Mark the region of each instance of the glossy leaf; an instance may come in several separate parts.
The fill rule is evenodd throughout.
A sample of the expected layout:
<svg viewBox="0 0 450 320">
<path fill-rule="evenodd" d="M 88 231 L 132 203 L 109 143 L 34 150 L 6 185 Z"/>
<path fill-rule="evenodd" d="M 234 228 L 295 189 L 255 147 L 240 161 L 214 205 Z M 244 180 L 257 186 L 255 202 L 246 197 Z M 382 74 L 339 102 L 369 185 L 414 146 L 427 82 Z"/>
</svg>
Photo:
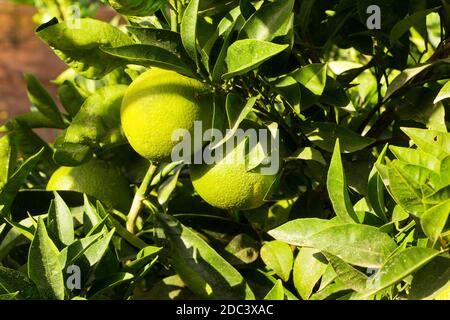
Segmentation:
<svg viewBox="0 0 450 320">
<path fill-rule="evenodd" d="M 269 42 L 257 40 L 246 39 L 244 40 L 238 40 L 229 46 L 225 60 L 228 72 L 222 76 L 226 79 L 236 76 L 244 74 L 259 67 L 264 62 L 288 48 L 288 45 L 280 45 Z"/>
<path fill-rule="evenodd" d="M 341 157 L 339 139 L 338 139 L 333 153 L 327 178 L 327 188 L 335 213 L 343 223 L 357 223 L 358 219 L 351 203 L 348 190 L 346 179 L 342 164 Z"/>
<path fill-rule="evenodd" d="M 289 279 L 293 262 L 293 254 L 291 249 L 289 245 L 283 242 L 275 240 L 276 241 L 271 241 L 264 244 L 261 249 L 260 252 L 261 257 L 265 264 L 270 268 L 286 283 Z"/>
</svg>

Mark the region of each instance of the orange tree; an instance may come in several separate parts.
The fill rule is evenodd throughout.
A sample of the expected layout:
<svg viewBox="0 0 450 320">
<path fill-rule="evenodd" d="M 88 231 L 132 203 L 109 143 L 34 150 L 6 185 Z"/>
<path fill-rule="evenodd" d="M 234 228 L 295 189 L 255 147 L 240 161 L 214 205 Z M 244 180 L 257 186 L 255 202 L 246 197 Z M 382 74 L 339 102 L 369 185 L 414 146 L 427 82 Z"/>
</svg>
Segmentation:
<svg viewBox="0 0 450 320">
<path fill-rule="evenodd" d="M 0 142 L 0 297 L 58 299 L 86 298 L 139 299 L 209 298 L 214 299 L 448 299 L 450 274 L 449 233 L 450 192 L 449 75 L 450 4 L 445 0 L 414 1 L 374 0 L 276 0 L 272 1 L 204 0 L 105 0 L 118 14 L 110 23 L 94 19 L 95 2 L 66 0 L 50 6 L 38 1 L 37 34 L 69 68 L 53 81 L 59 92 L 55 102 L 35 77 L 26 75 L 31 110 L 3 124 Z M 245 139 L 215 162 L 198 164 L 196 157 L 228 144 L 240 129 L 263 129 L 278 141 L 263 149 L 260 136 L 253 148 L 248 148 L 251 139 Z M 172 135 L 179 128 L 185 136 L 200 135 L 207 139 L 187 142 L 184 157 L 174 160 L 172 151 L 178 147 Z M 40 128 L 58 129 L 56 139 L 48 144 L 34 130 Z M 225 160 L 236 155 L 243 162 L 229 166 Z M 264 173 L 262 167 L 276 163 L 276 172 Z M 210 128 L 223 135 L 206 135 Z"/>
</svg>

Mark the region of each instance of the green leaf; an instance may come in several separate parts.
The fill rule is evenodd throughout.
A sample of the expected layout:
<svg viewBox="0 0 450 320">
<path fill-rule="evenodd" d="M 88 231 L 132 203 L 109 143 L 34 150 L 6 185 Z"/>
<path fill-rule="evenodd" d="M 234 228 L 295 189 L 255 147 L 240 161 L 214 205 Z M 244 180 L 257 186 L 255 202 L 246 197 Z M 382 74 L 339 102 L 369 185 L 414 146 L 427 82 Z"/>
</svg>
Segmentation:
<svg viewBox="0 0 450 320">
<path fill-rule="evenodd" d="M 20 167 L 14 172 L 8 181 L 3 187 L 0 192 L 0 203 L 5 206 L 2 211 L 7 213 L 17 193 L 27 177 L 37 164 L 39 162 L 40 158 L 44 151 L 42 148 L 39 152 L 32 156 L 22 163 Z"/>
<path fill-rule="evenodd" d="M 302 147 L 293 154 L 288 157 L 287 159 L 292 160 L 298 159 L 302 160 L 311 161 L 315 161 L 324 165 L 326 165 L 327 164 L 320 151 L 310 147 Z"/>
<path fill-rule="evenodd" d="M 435 104 L 444 100 L 450 98 L 450 81 L 447 81 L 443 86 L 436 97 L 434 101 Z"/>
<path fill-rule="evenodd" d="M 74 240 L 74 229 L 73 218 L 70 209 L 58 193 L 54 192 L 55 197 L 53 202 L 48 213 L 48 218 L 47 225 L 50 232 L 54 234 L 57 238 L 59 244 L 63 246 L 67 246 L 71 244 Z"/>
<path fill-rule="evenodd" d="M 70 116 L 73 117 L 75 116 L 83 104 L 85 99 L 78 90 L 72 82 L 66 80 L 59 86 L 58 91 L 58 96 L 61 103 Z"/>
<path fill-rule="evenodd" d="M 111 274 L 99 279 L 96 279 L 89 290 L 90 299 L 94 299 L 96 297 L 113 288 L 126 282 L 131 281 L 134 277 L 132 274 L 124 272 L 115 273 Z"/>
<path fill-rule="evenodd" d="M 368 188 L 368 194 L 367 198 L 376 215 L 385 222 L 389 222 L 385 212 L 385 207 L 384 186 L 383 181 L 377 169 L 377 165 L 374 165 L 369 175 L 367 190 Z M 375 164 L 381 164 L 386 154 L 388 145 L 386 145 L 383 149 L 378 158 Z"/>
<path fill-rule="evenodd" d="M 416 12 L 396 23 L 392 29 L 390 35 L 390 41 L 391 45 L 395 45 L 400 39 L 404 34 L 408 32 L 410 28 L 414 27 L 422 23 L 426 23 L 426 17 L 431 13 L 437 11 L 438 7 L 429 9 L 421 10 Z"/>
<path fill-rule="evenodd" d="M 115 228 L 116 231 L 118 235 L 119 235 L 126 241 L 135 247 L 139 249 L 144 249 L 147 245 L 146 243 L 135 235 L 131 233 L 120 223 L 113 217 L 112 216 L 107 214 L 103 206 L 98 202 L 97 202 L 99 215 L 103 218 L 107 217 L 107 223 L 110 228 Z"/>
<path fill-rule="evenodd" d="M 108 23 L 93 19 L 87 18 L 82 19 L 77 19 L 75 23 L 61 22 L 60 24 L 53 20 L 46 24 L 40 26 L 37 30 L 37 35 L 52 48 L 58 56 L 78 73 L 88 78 L 99 79 L 123 64 L 122 60 L 107 54 L 99 49 L 102 47 L 116 47 L 130 45 L 134 42 L 128 36 L 119 29 Z"/>
<path fill-rule="evenodd" d="M 423 213 L 420 218 L 420 222 L 423 230 L 425 234 L 426 234 L 433 244 L 437 241 L 445 226 L 450 212 L 450 199 L 429 209 Z"/>
<path fill-rule="evenodd" d="M 419 217 L 425 208 L 422 202 L 423 195 L 419 183 L 404 170 L 398 160 L 394 160 L 394 162 L 387 161 L 387 171 L 389 179 L 389 189 L 391 194 L 398 204 L 409 213 Z"/>
<path fill-rule="evenodd" d="M 179 175 L 183 167 L 182 165 L 175 169 L 173 174 L 169 177 L 159 186 L 158 191 L 158 203 L 161 205 L 165 205 L 169 199 L 171 195 L 175 189 L 177 185 Z"/>
<path fill-rule="evenodd" d="M 313 290 L 317 283 L 324 273 L 327 266 L 325 260 L 321 254 L 317 249 L 311 248 L 303 247 L 300 248 L 294 263 L 293 272 L 293 277 L 294 285 L 301 298 L 304 300 L 308 300 L 312 294 Z"/>
<path fill-rule="evenodd" d="M 294 0 L 278 0 L 265 5 L 264 5 L 253 14 L 246 22 L 240 31 L 239 38 L 243 39 L 245 38 L 266 41 L 272 41 L 276 36 L 278 31 L 285 25 L 291 14 L 294 6 Z"/>
<path fill-rule="evenodd" d="M 448 256 L 438 256 L 415 273 L 411 286 L 409 299 L 416 300 L 431 299 L 450 286 L 450 257 Z"/>
<path fill-rule="evenodd" d="M 230 241 L 224 249 L 226 252 L 232 255 L 232 259 L 230 260 L 233 265 L 243 265 L 253 263 L 258 258 L 259 252 L 259 243 L 257 242 L 247 234 L 243 233 L 236 236 Z"/>
<path fill-rule="evenodd" d="M 2 190 L 9 178 L 12 173 L 15 164 L 16 158 L 15 151 L 15 147 L 13 143 L 13 140 L 10 134 L 6 134 L 0 138 L 0 190 Z"/>
<path fill-rule="evenodd" d="M 306 218 L 304 219 L 298 219 L 290 221 L 286 223 L 281 226 L 269 231 L 268 234 L 274 238 L 292 245 L 299 246 L 310 246 L 310 238 L 321 231 L 325 230 L 334 226 L 339 223 L 335 220 L 328 220 L 313 218 Z"/>
<path fill-rule="evenodd" d="M 197 66 L 197 68 L 199 67 L 197 47 L 197 20 L 199 4 L 199 0 L 191 0 L 185 10 L 181 23 L 180 32 L 183 45 L 186 50 L 187 54 L 190 56 Z"/>
<path fill-rule="evenodd" d="M 345 224 L 343 225 L 333 226 L 311 236 L 308 242 L 310 246 L 322 251 L 325 251 L 338 257 L 350 264 L 363 267 L 376 268 L 380 267 L 388 257 L 397 247 L 393 239 L 386 234 L 381 232 L 376 227 L 358 224 Z"/>
<path fill-rule="evenodd" d="M 388 259 L 377 273 L 368 284 L 367 291 L 363 293 L 364 298 L 374 294 L 399 282 L 428 263 L 441 253 L 435 249 L 416 247 L 410 247 L 394 255 Z"/>
<path fill-rule="evenodd" d="M 435 173 L 440 173 L 440 162 L 437 158 L 430 154 L 426 153 L 419 149 L 404 148 L 402 147 L 390 146 L 389 148 L 398 160 L 406 163 L 415 165 L 423 167 L 431 170 L 437 172 Z"/>
<path fill-rule="evenodd" d="M 276 240 L 267 242 L 261 247 L 260 253 L 261 257 L 265 264 L 270 268 L 286 283 L 289 279 L 294 259 L 293 256 L 292 250 L 289 245 L 283 242 Z"/>
<path fill-rule="evenodd" d="M 329 152 L 333 152 L 337 139 L 339 139 L 340 143 L 341 152 L 346 153 L 352 153 L 363 149 L 372 144 L 375 140 L 370 138 L 364 137 L 345 127 L 331 123 L 321 122 L 315 122 L 309 125 L 308 125 L 303 128 L 304 132 L 310 141 L 322 149 Z"/>
<path fill-rule="evenodd" d="M 180 58 L 164 48 L 158 46 L 145 44 L 134 44 L 130 45 L 117 47 L 101 47 L 102 51 L 123 61 L 123 64 L 136 64 L 151 67 L 151 66 L 174 71 L 189 76 L 193 76 L 193 73 L 190 67 L 182 60 Z"/>
<path fill-rule="evenodd" d="M 16 270 L 11 269 L 0 266 L 0 289 L 2 289 L 9 293 L 19 292 L 17 297 L 27 299 L 31 299 L 36 298 L 36 289 L 34 285 L 29 278 L 22 273 Z"/>
<path fill-rule="evenodd" d="M 341 157 L 339 139 L 337 139 L 330 165 L 327 178 L 327 190 L 335 212 L 335 213 L 343 223 L 358 223 L 358 219 L 354 210 L 349 196 L 347 183 L 342 164 Z"/>
<path fill-rule="evenodd" d="M 126 141 L 121 131 L 120 120 L 120 110 L 123 97 L 127 88 L 125 85 L 115 85 L 111 86 L 106 86 L 98 90 L 87 99 L 77 114 L 73 119 L 71 124 L 66 130 L 62 144 L 66 143 L 73 144 L 80 144 L 96 148 L 108 147 L 120 144 Z"/>
<path fill-rule="evenodd" d="M 238 96 L 231 93 L 227 95 L 226 102 L 226 108 L 230 129 L 222 139 L 211 146 L 208 147 L 212 150 L 221 146 L 231 138 L 234 136 L 240 125 L 251 111 L 256 103 L 257 99 L 256 97 L 252 97 L 248 99 L 244 106 L 240 109 L 242 105 L 242 99 Z M 239 116 L 235 117 L 236 113 Z M 240 108 L 237 111 L 236 108 Z"/>
<path fill-rule="evenodd" d="M 414 67 L 406 69 L 395 78 L 391 83 L 387 89 L 384 99 L 384 101 L 386 101 L 395 93 L 403 87 L 412 79 L 419 74 L 429 68 L 434 64 L 431 63 L 428 63 Z"/>
<path fill-rule="evenodd" d="M 337 276 L 347 287 L 352 289 L 358 292 L 361 292 L 365 290 L 368 278 L 365 274 L 354 268 L 338 257 L 325 252 L 323 253 L 332 266 L 335 271 Z"/>
<path fill-rule="evenodd" d="M 235 27 L 239 22 L 240 14 L 239 8 L 235 8 L 226 16 L 222 19 L 218 26 L 217 30 L 224 30 L 218 34 L 210 41 L 216 43 L 217 37 L 222 36 L 223 38 L 223 43 L 214 65 L 211 75 L 212 82 L 219 82 L 223 74 L 225 67 L 225 59 L 227 54 L 227 50 L 232 39 L 233 31 Z M 213 44 L 211 44 L 211 50 Z"/>
<path fill-rule="evenodd" d="M 291 78 L 292 77 L 299 83 L 314 94 L 319 96 L 322 95 L 326 85 L 328 64 L 318 63 L 316 64 L 310 64 L 297 70 L 290 74 Z"/>
<path fill-rule="evenodd" d="M 30 278 L 34 283 L 43 299 L 55 299 L 60 300 L 64 299 L 64 281 L 61 267 L 58 258 L 59 251 L 49 237 L 42 218 L 39 218 L 34 238 L 29 249 L 28 262 L 28 273 Z"/>
<path fill-rule="evenodd" d="M 94 235 L 86 237 L 82 239 L 78 239 L 76 240 L 66 247 L 62 249 L 58 256 L 58 258 L 63 271 L 69 266 L 76 263 L 77 259 L 81 258 L 88 248 L 94 244 L 103 234 L 98 233 Z"/>
<path fill-rule="evenodd" d="M 244 40 L 238 40 L 229 46 L 225 60 L 228 69 L 227 73 L 223 75 L 223 78 L 227 79 L 237 75 L 241 75 L 259 67 L 264 62 L 288 48 L 288 45 L 280 45 L 269 42 L 257 40 L 246 39 Z"/>
<path fill-rule="evenodd" d="M 128 262 L 126 267 L 131 271 L 136 272 L 143 268 L 148 264 L 153 261 L 162 249 L 161 247 L 149 246 L 147 246 L 139 251 L 136 256 L 136 259 Z"/>
<path fill-rule="evenodd" d="M 276 284 L 273 287 L 267 294 L 264 298 L 264 300 L 284 300 L 284 288 L 282 283 L 281 280 L 277 280 Z"/>
<path fill-rule="evenodd" d="M 194 293 L 203 298 L 218 299 L 254 299 L 254 295 L 248 286 L 241 274 L 235 269 L 221 256 L 213 249 L 198 235 L 171 216 L 163 214 L 157 214 L 156 218 L 163 231 L 163 236 L 168 240 L 171 249 L 169 254 L 173 267 L 187 285 Z M 216 276 L 220 273 L 220 277 Z"/>
<path fill-rule="evenodd" d="M 433 130 L 420 129 L 416 128 L 400 128 L 404 133 L 410 137 L 410 138 L 421 150 L 434 156 L 441 160 L 449 155 L 450 155 L 450 133 Z"/>
<path fill-rule="evenodd" d="M 64 128 L 65 126 L 61 113 L 59 111 L 57 106 L 47 91 L 32 74 L 25 74 L 24 76 L 27 83 L 28 97 L 32 105 L 35 107 L 58 128 Z"/>
</svg>

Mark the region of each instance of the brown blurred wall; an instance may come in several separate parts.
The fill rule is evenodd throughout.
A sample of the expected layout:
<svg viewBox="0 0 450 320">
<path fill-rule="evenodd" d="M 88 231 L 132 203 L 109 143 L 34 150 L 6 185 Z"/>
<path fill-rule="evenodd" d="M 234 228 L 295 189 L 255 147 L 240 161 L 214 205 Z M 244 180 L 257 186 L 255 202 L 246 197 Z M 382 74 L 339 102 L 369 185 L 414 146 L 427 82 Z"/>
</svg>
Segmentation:
<svg viewBox="0 0 450 320">
<path fill-rule="evenodd" d="M 54 97 L 56 97 L 57 88 L 49 82 L 56 78 L 66 67 L 64 63 L 56 57 L 52 50 L 39 39 L 35 34 L 36 24 L 32 21 L 32 17 L 36 11 L 32 6 L 12 4 L 7 0 L 0 0 L 0 125 L 8 119 L 14 116 L 28 111 L 30 105 L 27 97 L 26 88 L 26 84 L 23 77 L 23 73 L 32 73 L 39 79 Z M 100 19 L 104 20 L 108 20 L 113 16 L 113 12 L 107 9 L 102 9 L 99 13 Z M 54 135 L 50 130 L 39 130 L 39 133 L 47 140 L 51 139 Z"/>
</svg>

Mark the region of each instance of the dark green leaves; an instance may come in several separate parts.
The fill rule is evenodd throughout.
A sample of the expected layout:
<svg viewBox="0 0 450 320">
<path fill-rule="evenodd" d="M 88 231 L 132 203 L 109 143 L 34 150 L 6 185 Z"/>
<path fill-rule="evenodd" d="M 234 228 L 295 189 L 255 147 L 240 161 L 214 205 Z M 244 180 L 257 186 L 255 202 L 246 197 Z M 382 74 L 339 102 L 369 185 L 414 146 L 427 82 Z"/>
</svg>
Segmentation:
<svg viewBox="0 0 450 320">
<path fill-rule="evenodd" d="M 176 271 L 191 290 L 202 298 L 225 299 L 252 299 L 254 296 L 242 276 L 215 251 L 197 234 L 168 215 L 157 215 L 158 221 L 164 231 L 165 236 L 169 241 L 171 248 L 169 256 Z"/>
</svg>

